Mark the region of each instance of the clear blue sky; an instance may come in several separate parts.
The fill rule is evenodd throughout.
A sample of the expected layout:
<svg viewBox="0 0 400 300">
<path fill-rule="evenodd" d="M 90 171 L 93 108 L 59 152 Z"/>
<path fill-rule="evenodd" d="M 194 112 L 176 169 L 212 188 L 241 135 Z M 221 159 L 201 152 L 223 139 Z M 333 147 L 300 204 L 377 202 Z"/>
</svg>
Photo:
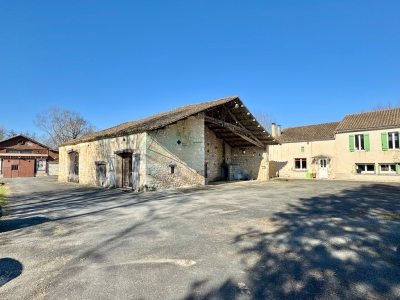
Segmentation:
<svg viewBox="0 0 400 300">
<path fill-rule="evenodd" d="M 19 131 L 38 131 L 32 121 L 38 113 L 52 106 L 76 111 L 101 129 L 185 105 L 238 94 L 251 111 L 265 111 L 273 115 L 283 127 L 338 121 L 346 114 L 369 110 L 378 104 L 400 104 L 400 1 L 339 1 L 234 1 L 202 0 L 134 1 L 49 1 L 0 1 L 0 125 Z"/>
</svg>

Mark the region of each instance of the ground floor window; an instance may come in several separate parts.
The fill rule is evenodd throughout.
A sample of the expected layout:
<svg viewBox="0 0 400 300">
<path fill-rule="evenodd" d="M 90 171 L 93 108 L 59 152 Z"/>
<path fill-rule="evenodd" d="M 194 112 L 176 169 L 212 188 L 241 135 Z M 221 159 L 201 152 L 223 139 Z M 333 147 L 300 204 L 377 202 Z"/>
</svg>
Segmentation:
<svg viewBox="0 0 400 300">
<path fill-rule="evenodd" d="M 371 174 L 375 173 L 375 165 L 373 164 L 356 164 L 356 169 L 357 173 L 366 174 Z"/>
<path fill-rule="evenodd" d="M 307 168 L 307 163 L 306 158 L 296 158 L 295 161 L 295 169 L 298 170 L 306 170 Z"/>
<path fill-rule="evenodd" d="M 380 173 L 384 173 L 382 174 L 388 173 L 395 174 L 396 172 L 396 164 L 381 164 L 379 165 L 380 169 Z"/>
</svg>

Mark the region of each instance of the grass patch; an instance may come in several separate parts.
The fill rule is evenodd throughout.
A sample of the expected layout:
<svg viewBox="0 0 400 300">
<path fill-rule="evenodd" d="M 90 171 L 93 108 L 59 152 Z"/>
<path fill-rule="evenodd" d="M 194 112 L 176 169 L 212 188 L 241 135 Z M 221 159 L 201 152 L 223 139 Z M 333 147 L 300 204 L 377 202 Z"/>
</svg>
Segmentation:
<svg viewBox="0 0 400 300">
<path fill-rule="evenodd" d="M 7 193 L 7 189 L 6 189 L 5 185 L 0 185 L 0 207 L 1 205 L 3 209 L 6 210 L 6 214 L 7 214 L 6 203 L 5 197 Z"/>
</svg>

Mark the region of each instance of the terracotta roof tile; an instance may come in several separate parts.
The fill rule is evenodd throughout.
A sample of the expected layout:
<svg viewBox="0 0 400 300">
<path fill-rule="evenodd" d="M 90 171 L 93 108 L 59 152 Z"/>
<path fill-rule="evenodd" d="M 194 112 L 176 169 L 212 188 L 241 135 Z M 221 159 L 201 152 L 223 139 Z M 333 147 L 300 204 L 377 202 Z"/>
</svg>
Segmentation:
<svg viewBox="0 0 400 300">
<path fill-rule="evenodd" d="M 346 115 L 337 128 L 336 132 L 354 131 L 366 129 L 379 128 L 395 127 L 400 125 L 400 108 L 381 110 L 363 113 Z"/>
<path fill-rule="evenodd" d="M 281 136 L 276 137 L 281 143 L 290 142 L 308 141 L 323 140 L 334 139 L 334 133 L 336 128 L 340 122 L 332 122 L 328 123 L 318 124 L 313 125 L 294 127 L 287 128 L 283 130 Z"/>
</svg>

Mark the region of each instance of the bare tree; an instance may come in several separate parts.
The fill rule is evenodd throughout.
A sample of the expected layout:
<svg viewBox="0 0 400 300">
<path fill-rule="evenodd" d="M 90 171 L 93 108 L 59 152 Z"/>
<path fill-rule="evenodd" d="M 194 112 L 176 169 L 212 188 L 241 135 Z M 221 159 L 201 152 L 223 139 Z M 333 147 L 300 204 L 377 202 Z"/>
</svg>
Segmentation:
<svg viewBox="0 0 400 300">
<path fill-rule="evenodd" d="M 5 129 L 6 128 L 0 125 L 0 141 L 5 139 L 7 136 L 7 130 Z"/>
<path fill-rule="evenodd" d="M 262 111 L 256 111 L 254 114 L 254 116 L 261 125 L 262 125 L 270 134 L 272 130 L 271 125 L 272 123 L 276 123 L 276 119 L 270 114 L 266 112 Z"/>
<path fill-rule="evenodd" d="M 52 107 L 40 113 L 39 113 L 33 123 L 47 134 L 47 138 L 46 144 L 51 147 L 57 148 L 59 144 L 75 139 L 92 132 L 96 131 L 95 127 L 77 113 L 69 110 L 61 109 L 57 107 Z M 43 142 L 46 140 L 44 137 Z"/>
<path fill-rule="evenodd" d="M 396 104 L 392 103 L 392 101 L 388 101 L 387 104 L 381 104 L 381 103 L 376 105 L 372 108 L 372 112 L 373 111 L 388 109 L 396 108 L 400 107 L 400 101 L 399 101 L 396 106 Z"/>
</svg>

